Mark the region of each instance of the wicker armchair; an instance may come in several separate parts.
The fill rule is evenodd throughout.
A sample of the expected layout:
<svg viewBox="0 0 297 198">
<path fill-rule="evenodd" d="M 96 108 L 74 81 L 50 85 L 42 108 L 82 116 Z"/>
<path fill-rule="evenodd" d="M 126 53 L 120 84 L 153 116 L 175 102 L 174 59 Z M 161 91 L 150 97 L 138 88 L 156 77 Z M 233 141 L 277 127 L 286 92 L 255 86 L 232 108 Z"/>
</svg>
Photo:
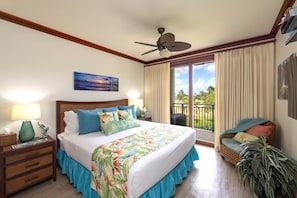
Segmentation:
<svg viewBox="0 0 297 198">
<path fill-rule="evenodd" d="M 233 134 L 225 134 L 220 137 L 220 152 L 221 156 L 223 159 L 228 161 L 235 165 L 236 165 L 240 158 L 240 153 L 238 153 L 232 150 L 222 143 L 222 139 L 225 138 L 232 138 L 237 134 L 235 133 Z M 271 126 L 272 126 L 271 131 L 269 136 L 266 140 L 268 144 L 273 145 L 274 145 L 275 137 L 275 125 L 273 122 L 269 121 L 268 121 L 262 125 Z"/>
</svg>

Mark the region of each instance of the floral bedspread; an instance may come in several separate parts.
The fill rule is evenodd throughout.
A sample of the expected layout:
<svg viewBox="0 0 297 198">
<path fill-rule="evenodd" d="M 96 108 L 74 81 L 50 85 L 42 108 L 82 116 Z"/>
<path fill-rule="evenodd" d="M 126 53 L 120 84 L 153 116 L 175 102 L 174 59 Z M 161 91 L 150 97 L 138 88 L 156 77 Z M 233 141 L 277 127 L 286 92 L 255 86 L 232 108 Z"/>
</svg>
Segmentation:
<svg viewBox="0 0 297 198">
<path fill-rule="evenodd" d="M 153 128 L 125 137 L 119 139 L 103 145 L 101 145 L 94 150 L 92 156 L 92 165 L 91 169 L 92 173 L 91 182 L 91 187 L 99 193 L 100 197 L 109 198 L 118 197 L 116 198 L 126 197 L 128 192 L 127 185 L 128 174 L 131 166 L 142 157 L 168 144 L 180 136 L 188 130 L 187 128 L 183 128 L 170 125 L 165 125 L 161 124 Z"/>
</svg>

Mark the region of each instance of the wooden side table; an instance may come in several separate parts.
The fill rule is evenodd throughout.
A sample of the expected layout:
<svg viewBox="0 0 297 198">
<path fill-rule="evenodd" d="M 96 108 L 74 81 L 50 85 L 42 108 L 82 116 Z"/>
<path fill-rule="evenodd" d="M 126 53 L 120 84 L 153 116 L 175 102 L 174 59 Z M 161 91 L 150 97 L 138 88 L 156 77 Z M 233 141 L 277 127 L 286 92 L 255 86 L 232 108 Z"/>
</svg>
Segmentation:
<svg viewBox="0 0 297 198">
<path fill-rule="evenodd" d="M 152 118 L 151 117 L 147 118 L 143 117 L 136 118 L 139 120 L 148 121 L 152 121 Z"/>
<path fill-rule="evenodd" d="M 22 146 L 22 144 L 15 144 L 16 148 L 12 148 L 12 146 L 6 146 L 1 148 L 0 155 L 0 177 L 1 175 L 0 184 L 0 197 L 4 198 L 17 192 L 24 189 L 36 184 L 49 179 L 53 179 L 53 181 L 56 181 L 56 140 L 49 137 L 45 140 L 46 139 L 35 138 L 32 145 L 26 146 Z"/>
</svg>

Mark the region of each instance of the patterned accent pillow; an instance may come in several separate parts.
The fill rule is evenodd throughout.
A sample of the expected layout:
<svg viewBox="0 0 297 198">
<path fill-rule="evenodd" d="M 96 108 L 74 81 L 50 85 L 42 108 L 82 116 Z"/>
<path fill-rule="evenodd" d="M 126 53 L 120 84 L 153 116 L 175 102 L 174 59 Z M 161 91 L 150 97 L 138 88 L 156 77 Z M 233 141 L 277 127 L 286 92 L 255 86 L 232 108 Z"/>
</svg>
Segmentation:
<svg viewBox="0 0 297 198">
<path fill-rule="evenodd" d="M 117 110 L 119 120 L 122 120 L 133 119 L 132 110 L 130 109 L 126 109 L 128 110 Z"/>
<path fill-rule="evenodd" d="M 119 120 L 117 112 L 98 112 L 98 115 L 100 119 L 100 124 L 102 127 L 102 124 L 107 123 L 113 121 L 117 121 Z"/>
<path fill-rule="evenodd" d="M 124 110 L 131 109 L 133 118 L 136 119 L 137 119 L 137 117 L 135 107 L 134 105 L 129 105 L 131 106 L 118 106 L 119 111 L 120 110 Z"/>
<path fill-rule="evenodd" d="M 101 125 L 102 131 L 103 129 L 104 134 L 108 136 L 121 131 L 132 128 L 140 126 L 141 125 L 137 123 L 136 119 L 126 119 L 128 120 L 111 121 L 106 123 L 102 123 Z"/>
<path fill-rule="evenodd" d="M 257 136 L 251 135 L 247 133 L 243 132 L 239 132 L 232 138 L 235 140 L 241 143 L 243 143 L 247 141 L 258 141 L 259 139 Z"/>
</svg>

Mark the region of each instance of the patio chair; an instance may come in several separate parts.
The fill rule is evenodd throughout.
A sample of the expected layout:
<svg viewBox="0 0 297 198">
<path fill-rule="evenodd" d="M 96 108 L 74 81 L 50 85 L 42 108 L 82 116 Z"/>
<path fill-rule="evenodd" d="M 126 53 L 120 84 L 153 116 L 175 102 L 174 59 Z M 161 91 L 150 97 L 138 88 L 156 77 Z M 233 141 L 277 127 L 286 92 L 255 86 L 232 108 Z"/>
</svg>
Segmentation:
<svg viewBox="0 0 297 198">
<path fill-rule="evenodd" d="M 169 123 L 176 125 L 186 126 L 186 115 L 182 113 L 173 113 L 173 107 L 171 107 L 170 110 L 170 114 L 171 122 Z"/>
<path fill-rule="evenodd" d="M 171 114 L 171 124 L 177 125 L 186 126 L 186 115 L 184 114 Z"/>
</svg>

